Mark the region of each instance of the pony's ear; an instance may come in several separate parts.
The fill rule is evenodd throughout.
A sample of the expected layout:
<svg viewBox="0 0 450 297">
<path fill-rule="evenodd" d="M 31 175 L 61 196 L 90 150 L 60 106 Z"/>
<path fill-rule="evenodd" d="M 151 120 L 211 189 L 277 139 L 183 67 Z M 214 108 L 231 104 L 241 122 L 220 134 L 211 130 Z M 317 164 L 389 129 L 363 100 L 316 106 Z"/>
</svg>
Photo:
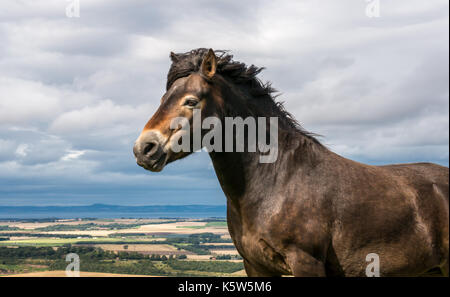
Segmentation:
<svg viewBox="0 0 450 297">
<path fill-rule="evenodd" d="M 200 69 L 202 74 L 208 79 L 210 79 L 215 75 L 217 66 L 217 60 L 214 51 L 210 48 L 208 52 L 204 57 Z"/>
<path fill-rule="evenodd" d="M 170 58 L 172 62 L 178 62 L 178 57 L 174 52 L 170 52 Z"/>
</svg>

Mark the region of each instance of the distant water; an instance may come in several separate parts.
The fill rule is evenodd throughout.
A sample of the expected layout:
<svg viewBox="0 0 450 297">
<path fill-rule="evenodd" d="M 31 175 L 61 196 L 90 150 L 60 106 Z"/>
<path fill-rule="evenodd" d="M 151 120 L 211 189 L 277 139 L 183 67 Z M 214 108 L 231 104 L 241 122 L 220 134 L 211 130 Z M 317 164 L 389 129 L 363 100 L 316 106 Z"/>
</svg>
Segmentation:
<svg viewBox="0 0 450 297">
<path fill-rule="evenodd" d="M 78 218 L 205 218 L 216 217 L 221 218 L 226 217 L 226 206 L 204 205 L 148 206 L 121 206 L 111 205 L 95 204 L 87 206 L 47 206 L 43 207 L 31 206 L 0 206 L 0 219 L 32 219 L 55 218 L 65 219 Z"/>
</svg>

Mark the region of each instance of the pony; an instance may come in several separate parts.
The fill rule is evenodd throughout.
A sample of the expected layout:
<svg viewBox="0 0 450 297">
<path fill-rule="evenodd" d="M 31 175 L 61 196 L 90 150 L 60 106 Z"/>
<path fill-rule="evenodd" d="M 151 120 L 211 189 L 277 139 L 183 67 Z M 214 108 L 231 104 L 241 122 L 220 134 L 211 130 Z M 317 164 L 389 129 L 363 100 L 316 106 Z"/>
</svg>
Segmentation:
<svg viewBox="0 0 450 297">
<path fill-rule="evenodd" d="M 223 122 L 228 117 L 261 117 L 278 119 L 277 135 L 278 155 L 275 161 L 270 163 L 259 163 L 259 154 L 248 150 L 236 151 L 215 150 L 209 152 L 216 174 L 227 201 L 227 223 L 234 245 L 243 259 L 247 276 L 365 276 L 374 271 L 381 276 L 417 276 L 431 273 L 448 276 L 449 234 L 449 168 L 429 163 L 396 164 L 381 166 L 366 165 L 343 157 L 331 151 L 318 140 L 316 135 L 305 130 L 281 104 L 275 101 L 274 90 L 269 83 L 263 83 L 256 77 L 263 68 L 234 61 L 229 52 L 200 48 L 184 53 L 170 53 L 171 63 L 167 78 L 166 92 L 162 97 L 160 106 L 144 127 L 133 148 L 137 164 L 152 172 L 159 172 L 168 164 L 191 154 L 194 146 L 190 140 L 190 150 L 174 150 L 174 137 L 182 128 L 170 125 L 174 118 L 185 118 L 191 125 L 187 132 L 192 132 L 193 115 L 196 110 L 202 118 L 214 117 Z M 207 134 L 208 129 L 201 129 L 201 138 Z M 366 262 L 375 255 L 374 263 Z"/>
</svg>

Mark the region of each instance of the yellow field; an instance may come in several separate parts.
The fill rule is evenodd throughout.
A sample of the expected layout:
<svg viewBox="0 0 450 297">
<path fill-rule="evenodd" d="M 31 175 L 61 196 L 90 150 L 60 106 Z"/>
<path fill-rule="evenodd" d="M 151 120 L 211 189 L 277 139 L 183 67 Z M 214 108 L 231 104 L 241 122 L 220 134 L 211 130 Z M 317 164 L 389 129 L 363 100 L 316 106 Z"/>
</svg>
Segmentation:
<svg viewBox="0 0 450 297">
<path fill-rule="evenodd" d="M 6 225 L 10 227 L 16 227 L 27 230 L 32 230 L 37 228 L 41 228 L 56 225 L 72 225 L 87 224 L 92 223 L 98 225 L 105 225 L 105 227 L 110 224 L 116 223 L 121 224 L 153 223 L 163 222 L 167 220 L 161 219 L 125 219 L 103 220 L 82 220 L 68 219 L 66 220 L 59 220 L 55 222 L 2 222 L 2 225 Z"/>
<path fill-rule="evenodd" d="M 43 272 L 35 272 L 19 274 L 10 275 L 2 276 L 3 277 L 66 277 L 66 272 L 64 271 L 45 271 Z M 80 272 L 80 277 L 150 277 L 152 276 L 144 275 L 140 275 L 118 274 L 106 273 L 90 272 Z"/>
<path fill-rule="evenodd" d="M 245 271 L 246 270 L 239 270 L 241 271 L 237 271 L 231 274 L 230 275 L 230 276 L 237 277 L 246 277 L 247 275 Z"/>
<path fill-rule="evenodd" d="M 159 233 L 167 233 L 186 234 L 203 233 L 208 232 L 223 235 L 228 235 L 228 231 L 227 227 L 205 227 L 206 223 L 202 222 L 189 221 L 187 222 L 182 222 L 159 224 L 147 225 L 143 225 L 135 229 L 130 230 L 128 229 L 119 231 L 122 233 L 127 233 L 142 232 L 158 234 Z"/>
<path fill-rule="evenodd" d="M 230 250 L 226 249 L 216 249 L 218 250 L 210 249 L 211 253 L 217 255 L 237 255 L 239 254 L 237 250 L 235 249 Z"/>
<path fill-rule="evenodd" d="M 42 233 L 60 235 L 65 235 L 63 234 L 72 235 L 89 235 L 93 237 L 105 237 L 113 233 L 115 233 L 118 231 L 110 230 L 70 230 L 66 231 L 59 231 L 39 232 Z M 128 230 L 130 229 L 125 229 Z M 132 229 L 135 230 L 137 229 Z"/>
<path fill-rule="evenodd" d="M 189 260 L 202 261 L 206 261 L 211 260 L 209 259 L 213 256 L 211 255 L 201 255 L 191 254 L 187 254 L 187 259 Z"/>
<path fill-rule="evenodd" d="M 93 237 L 105 237 L 115 233 L 148 233 L 156 235 L 163 233 L 180 234 L 188 234 L 209 232 L 221 235 L 225 238 L 229 238 L 228 230 L 226 226 L 218 226 L 206 227 L 207 222 L 191 221 L 186 221 L 170 223 L 154 224 L 155 222 L 162 222 L 165 220 L 157 219 L 138 220 L 128 219 L 117 219 L 113 222 L 109 221 L 88 221 L 66 220 L 55 222 L 48 222 L 44 223 L 36 222 L 31 223 L 15 222 L 6 222 L 2 224 L 12 227 L 18 227 L 22 229 L 14 231 L 16 233 L 30 232 L 37 228 L 63 224 L 66 225 L 73 225 L 93 223 L 107 227 L 107 225 L 112 223 L 127 224 L 131 224 L 151 222 L 153 224 L 143 225 L 127 229 L 113 230 L 74 230 L 52 231 L 41 231 L 41 233 L 60 235 L 64 234 L 73 235 L 89 235 Z M 12 231 L 0 231 L 0 233 L 7 233 Z"/>
</svg>

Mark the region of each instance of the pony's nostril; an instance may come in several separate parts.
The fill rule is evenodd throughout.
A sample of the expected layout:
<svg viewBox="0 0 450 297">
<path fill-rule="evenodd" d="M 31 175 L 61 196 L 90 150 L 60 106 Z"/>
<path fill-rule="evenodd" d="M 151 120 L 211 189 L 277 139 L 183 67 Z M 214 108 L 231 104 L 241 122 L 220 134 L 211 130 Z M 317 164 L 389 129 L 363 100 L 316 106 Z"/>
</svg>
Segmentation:
<svg viewBox="0 0 450 297">
<path fill-rule="evenodd" d="M 154 154 L 157 148 L 157 143 L 155 142 L 151 142 L 147 143 L 143 151 L 143 154 L 147 156 L 150 156 Z"/>
</svg>

